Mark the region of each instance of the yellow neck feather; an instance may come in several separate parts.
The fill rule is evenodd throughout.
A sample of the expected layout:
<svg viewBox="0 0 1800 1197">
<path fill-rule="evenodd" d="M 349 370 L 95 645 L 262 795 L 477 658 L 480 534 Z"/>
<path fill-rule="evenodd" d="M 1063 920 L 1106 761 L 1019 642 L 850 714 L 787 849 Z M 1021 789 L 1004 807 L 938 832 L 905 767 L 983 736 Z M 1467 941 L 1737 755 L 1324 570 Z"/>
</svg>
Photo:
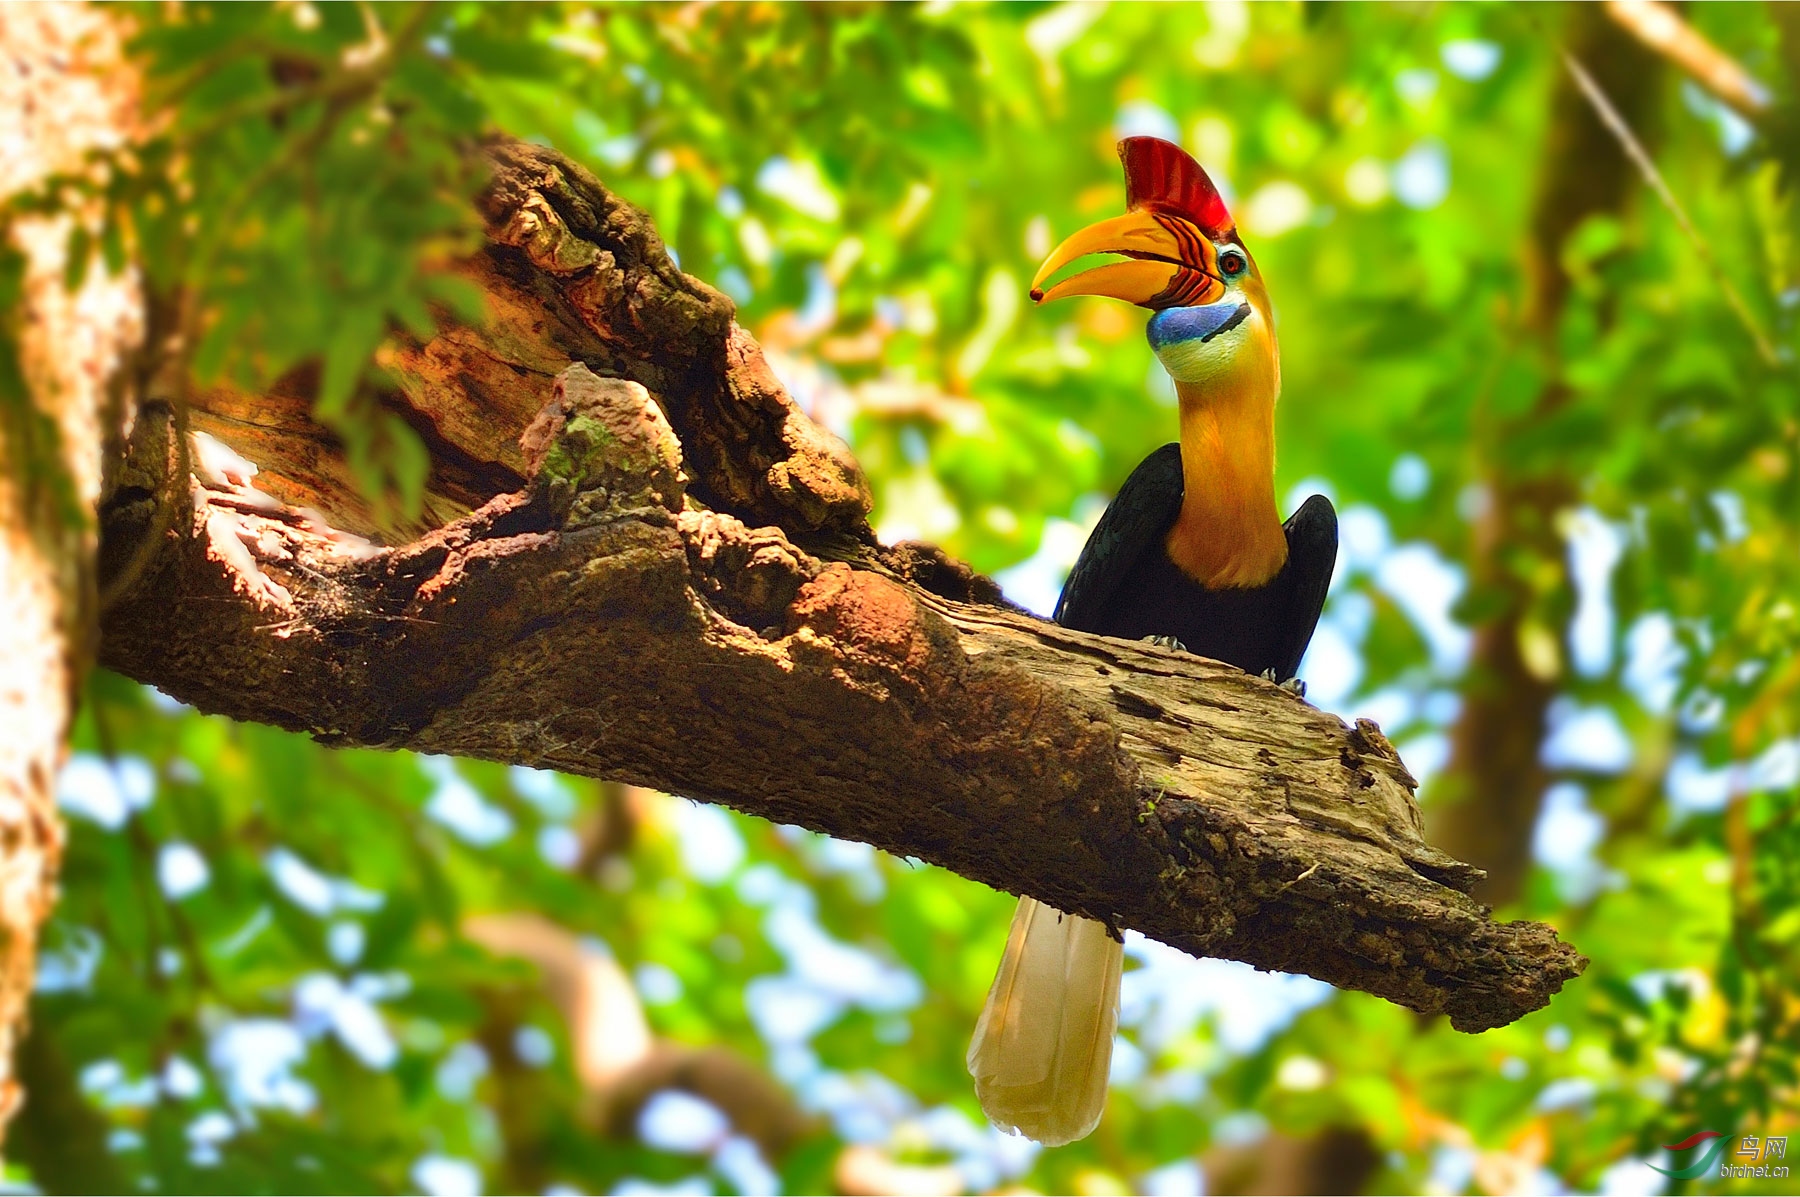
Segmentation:
<svg viewBox="0 0 1800 1197">
<path fill-rule="evenodd" d="M 1185 491 L 1182 509 L 1167 539 L 1167 549 L 1177 565 L 1202 584 L 1215 589 L 1258 586 L 1275 576 L 1287 561 L 1287 544 L 1274 495 L 1274 406 L 1280 380 L 1275 355 L 1250 352 L 1236 355 L 1249 361 L 1202 384 L 1178 383 L 1181 451 Z"/>
</svg>

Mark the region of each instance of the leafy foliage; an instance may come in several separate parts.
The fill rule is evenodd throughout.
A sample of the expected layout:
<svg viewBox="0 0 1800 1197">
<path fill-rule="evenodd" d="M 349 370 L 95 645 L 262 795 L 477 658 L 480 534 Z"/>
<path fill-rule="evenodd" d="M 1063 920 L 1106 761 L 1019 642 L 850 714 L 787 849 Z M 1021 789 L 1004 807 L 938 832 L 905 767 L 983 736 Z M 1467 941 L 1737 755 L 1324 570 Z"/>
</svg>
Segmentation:
<svg viewBox="0 0 1800 1197">
<path fill-rule="evenodd" d="M 634 798 L 635 841 L 583 864 L 618 796 L 589 783 L 354 751 L 203 717 L 105 676 L 95 679 L 65 795 L 74 832 L 33 1021 L 109 1128 L 106 1140 L 24 1147 L 42 1185 L 109 1157 L 126 1185 L 200 1191 L 648 1185 L 832 1187 L 845 1144 L 876 1143 L 901 1163 L 952 1164 L 975 1190 L 1016 1177 L 1046 1191 L 1179 1190 L 1204 1152 L 1272 1128 L 1361 1127 L 1384 1155 L 1378 1188 L 1664 1185 L 1641 1162 L 1698 1129 L 1776 1136 L 1796 1129 L 1800 970 L 1800 468 L 1793 192 L 1780 186 L 1784 124 L 1748 131 L 1691 84 L 1670 85 L 1656 160 L 1778 354 L 1766 362 L 1689 239 L 1647 193 L 1562 247 L 1574 289 L 1550 338 L 1525 327 L 1523 260 L 1556 72 L 1554 16 L 1475 6 L 377 7 L 278 4 L 139 9 L 162 133 L 108 176 L 116 237 L 190 322 L 194 373 L 261 385 L 316 362 L 322 414 L 356 452 L 367 485 L 404 507 L 424 476 L 418 442 L 368 399 L 388 331 L 429 327 L 433 304 L 469 304 L 432 270 L 471 238 L 466 146 L 491 127 L 557 144 L 652 214 L 686 270 L 723 288 L 813 415 L 848 436 L 875 483 L 883 532 L 928 536 L 1044 604 L 1107 495 L 1173 428 L 1172 400 L 1127 311 L 1095 299 L 1032 312 L 1024 290 L 1053 240 L 1120 205 L 1115 136 L 1150 131 L 1183 140 L 1224 183 L 1276 300 L 1285 358 L 1279 491 L 1329 488 L 1345 516 L 1346 552 L 1308 672 L 1322 705 L 1379 718 L 1425 783 L 1427 805 L 1471 676 L 1468 632 L 1496 609 L 1469 566 L 1490 550 L 1533 596 L 1524 655 L 1558 691 L 1543 757 L 1556 772 L 1520 914 L 1552 921 L 1594 963 L 1539 1015 L 1473 1038 L 1371 999 L 1181 962 L 1137 944 L 1112 1107 L 1095 1137 L 1052 1153 L 1016 1149 L 980 1128 L 961 1054 L 1002 943 L 1011 902 L 953 876 L 672 799 Z M 609 1139 L 584 1111 L 567 1019 L 532 971 L 469 936 L 470 915 L 524 909 L 594 938 L 632 975 L 659 1037 L 727 1046 L 768 1068 L 820 1122 L 764 1176 L 731 1133 L 670 1115 Z M 1500 477 L 1568 478 L 1562 561 L 1474 533 Z M 1777 32 L 1762 9 L 1701 5 L 1689 18 L 1794 103 Z"/>
</svg>

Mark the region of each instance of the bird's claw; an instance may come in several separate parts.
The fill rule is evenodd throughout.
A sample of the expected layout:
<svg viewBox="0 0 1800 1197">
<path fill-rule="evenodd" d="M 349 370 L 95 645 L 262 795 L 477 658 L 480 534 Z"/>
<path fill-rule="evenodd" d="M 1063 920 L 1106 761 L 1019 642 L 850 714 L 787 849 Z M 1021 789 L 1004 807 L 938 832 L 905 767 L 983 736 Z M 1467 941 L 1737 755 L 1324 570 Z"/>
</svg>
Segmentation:
<svg viewBox="0 0 1800 1197">
<path fill-rule="evenodd" d="M 1295 694 L 1297 697 L 1304 698 L 1306 694 L 1306 683 L 1296 676 L 1281 680 L 1277 680 L 1275 669 L 1271 668 L 1262 672 L 1260 676 L 1265 680 L 1275 683 L 1281 688 Z"/>
<path fill-rule="evenodd" d="M 1142 638 L 1142 642 L 1163 648 L 1186 652 L 1185 645 L 1173 636 L 1160 636 L 1155 635 Z"/>
</svg>

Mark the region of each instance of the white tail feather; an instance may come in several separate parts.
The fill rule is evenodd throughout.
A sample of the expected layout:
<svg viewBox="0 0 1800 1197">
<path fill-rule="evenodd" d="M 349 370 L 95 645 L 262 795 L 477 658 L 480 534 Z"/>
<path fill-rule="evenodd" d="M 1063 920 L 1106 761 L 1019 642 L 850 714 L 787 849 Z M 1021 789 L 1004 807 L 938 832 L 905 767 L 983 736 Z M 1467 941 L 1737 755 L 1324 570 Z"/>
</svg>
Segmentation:
<svg viewBox="0 0 1800 1197">
<path fill-rule="evenodd" d="M 1117 1016 L 1123 947 L 1100 922 L 1065 914 L 1027 897 L 1017 907 L 1005 952 L 968 1050 L 967 1062 L 982 1109 L 994 1124 L 1054 1147 L 1085 1137 L 1097 1125 L 1104 1107 Z"/>
</svg>

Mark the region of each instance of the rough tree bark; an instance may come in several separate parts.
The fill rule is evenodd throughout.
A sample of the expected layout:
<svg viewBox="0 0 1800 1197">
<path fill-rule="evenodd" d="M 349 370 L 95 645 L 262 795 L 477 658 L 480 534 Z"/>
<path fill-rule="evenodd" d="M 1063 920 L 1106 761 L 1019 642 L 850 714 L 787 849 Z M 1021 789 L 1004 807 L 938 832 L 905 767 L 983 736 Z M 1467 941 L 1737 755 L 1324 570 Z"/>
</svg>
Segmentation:
<svg viewBox="0 0 1800 1197">
<path fill-rule="evenodd" d="M 543 148 L 500 145 L 482 204 L 491 242 L 462 268 L 490 297 L 490 318 L 396 353 L 403 389 L 384 400 L 418 426 L 434 453 L 427 518 L 407 542 L 380 548 L 351 533 L 375 531 L 345 483 L 331 443 L 305 416 L 312 380 L 302 372 L 264 396 L 206 393 L 191 412 L 194 426 L 256 463 L 203 440 L 196 478 L 178 478 L 170 412 L 146 407 L 119 485 L 102 505 L 102 571 L 150 555 L 103 625 L 102 661 L 204 709 L 307 731 L 330 743 L 404 747 L 537 765 L 653 786 L 908 854 L 1195 952 L 1304 973 L 1449 1017 L 1466 1031 L 1502 1025 L 1541 1005 L 1586 962 L 1541 924 L 1497 924 L 1467 893 L 1480 874 L 1424 842 L 1410 776 L 1373 724 L 1351 727 L 1260 680 L 1203 659 L 1065 630 L 1005 607 L 990 583 L 926 546 L 880 547 L 867 529 L 867 487 L 847 451 L 794 407 L 721 295 L 674 269 L 648 221 L 579 167 Z M 145 529 L 173 526 L 146 548 Z"/>
<path fill-rule="evenodd" d="M 63 758 L 76 691 L 92 657 L 95 607 L 93 508 L 101 492 L 103 451 L 120 426 L 122 368 L 141 331 L 141 303 L 132 279 L 110 277 L 96 261 L 78 290 L 67 289 L 65 267 L 70 228 L 87 214 L 0 220 L 0 255 L 16 255 L 19 308 L 3 315 L 13 323 L 0 334 L 17 352 L 16 362 L 0 361 L 0 643 L 0 834 L 0 1133 L 23 1096 L 11 1069 L 33 981 L 37 931 L 53 902 L 63 832 L 54 807 L 53 781 Z M 80 165 L 85 152 L 122 138 L 135 112 L 135 84 L 111 21 L 83 7 L 0 5 L 0 203 Z"/>
</svg>

